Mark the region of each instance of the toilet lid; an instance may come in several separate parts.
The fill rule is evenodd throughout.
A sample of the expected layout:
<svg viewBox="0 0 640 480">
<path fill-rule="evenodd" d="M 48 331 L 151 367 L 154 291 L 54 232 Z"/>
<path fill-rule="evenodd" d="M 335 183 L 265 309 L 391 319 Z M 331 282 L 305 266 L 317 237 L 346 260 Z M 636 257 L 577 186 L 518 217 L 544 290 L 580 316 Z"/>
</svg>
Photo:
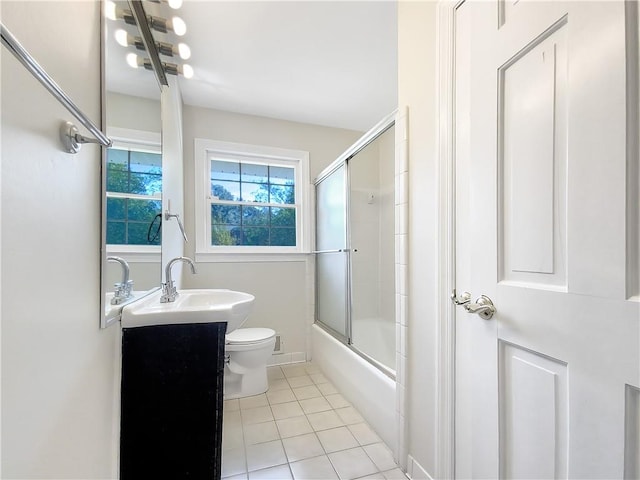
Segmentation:
<svg viewBox="0 0 640 480">
<path fill-rule="evenodd" d="M 275 335 L 275 331 L 268 328 L 239 328 L 226 335 L 225 339 L 227 344 L 242 344 L 258 342 L 270 339 Z"/>
</svg>

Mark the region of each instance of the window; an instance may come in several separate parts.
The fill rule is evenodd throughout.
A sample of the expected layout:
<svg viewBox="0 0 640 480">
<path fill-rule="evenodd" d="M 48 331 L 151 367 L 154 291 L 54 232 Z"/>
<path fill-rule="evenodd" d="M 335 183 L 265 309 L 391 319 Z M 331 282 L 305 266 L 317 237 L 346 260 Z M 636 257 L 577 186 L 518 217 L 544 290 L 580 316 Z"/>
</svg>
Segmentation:
<svg viewBox="0 0 640 480">
<path fill-rule="evenodd" d="M 308 251 L 308 219 L 306 201 L 308 178 L 308 152 L 196 139 L 196 203 L 198 220 L 196 224 L 197 248 L 198 253 L 292 253 Z"/>
<path fill-rule="evenodd" d="M 114 137 L 114 145 L 107 150 L 106 169 L 106 241 L 110 251 L 139 251 L 158 250 L 161 243 L 160 231 L 162 204 L 161 200 L 162 184 L 162 158 L 159 145 L 129 138 L 125 141 Z"/>
</svg>

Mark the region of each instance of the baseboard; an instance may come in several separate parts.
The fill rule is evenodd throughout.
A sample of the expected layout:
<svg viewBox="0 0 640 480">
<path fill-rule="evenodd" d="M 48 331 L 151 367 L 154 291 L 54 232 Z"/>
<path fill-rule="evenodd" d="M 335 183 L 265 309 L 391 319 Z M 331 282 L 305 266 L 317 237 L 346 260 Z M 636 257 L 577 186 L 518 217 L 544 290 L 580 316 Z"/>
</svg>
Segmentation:
<svg viewBox="0 0 640 480">
<path fill-rule="evenodd" d="M 410 454 L 408 456 L 407 474 L 411 480 L 433 480 L 433 478 Z"/>
<path fill-rule="evenodd" d="M 293 363 L 307 362 L 306 352 L 293 352 L 291 353 L 286 353 L 274 354 L 269 358 L 268 365 L 271 366 L 288 364 Z"/>
</svg>

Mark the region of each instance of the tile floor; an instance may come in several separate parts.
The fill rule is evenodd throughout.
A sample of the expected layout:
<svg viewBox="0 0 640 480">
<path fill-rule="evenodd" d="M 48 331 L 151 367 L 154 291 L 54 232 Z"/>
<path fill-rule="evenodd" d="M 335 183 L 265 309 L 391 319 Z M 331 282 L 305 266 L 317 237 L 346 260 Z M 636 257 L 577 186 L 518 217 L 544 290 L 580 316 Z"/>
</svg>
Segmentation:
<svg viewBox="0 0 640 480">
<path fill-rule="evenodd" d="M 403 480 L 407 478 L 394 462 L 391 452 L 361 416 L 312 363 L 300 363 L 268 368 L 269 390 L 261 395 L 224 401 L 222 477 L 229 480 L 286 479 L 312 479 L 327 480 L 376 479 Z"/>
</svg>

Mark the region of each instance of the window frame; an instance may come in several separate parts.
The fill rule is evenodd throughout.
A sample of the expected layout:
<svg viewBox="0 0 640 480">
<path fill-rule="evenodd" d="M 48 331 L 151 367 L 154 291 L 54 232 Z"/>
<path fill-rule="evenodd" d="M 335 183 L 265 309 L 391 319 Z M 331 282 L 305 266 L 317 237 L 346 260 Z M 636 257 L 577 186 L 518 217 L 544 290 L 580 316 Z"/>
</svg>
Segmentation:
<svg viewBox="0 0 640 480">
<path fill-rule="evenodd" d="M 230 254 L 246 258 L 246 255 L 257 255 L 264 259 L 277 255 L 310 253 L 310 211 L 309 152 L 275 147 L 229 142 L 197 138 L 194 140 L 195 172 L 195 211 L 196 249 L 197 261 L 215 261 L 223 254 L 226 260 L 232 258 Z M 247 245 L 219 246 L 211 245 L 211 206 L 214 200 L 211 196 L 211 162 L 216 156 L 221 160 L 231 160 L 248 163 L 294 168 L 294 187 L 296 219 L 296 246 L 251 246 Z M 262 206 L 284 207 L 282 204 L 258 204 Z M 231 206 L 240 202 L 229 202 Z M 221 201 L 215 203 L 222 204 L 227 202 Z"/>
<path fill-rule="evenodd" d="M 148 153 L 158 154 L 162 156 L 162 137 L 160 133 L 133 129 L 114 127 L 107 128 L 107 134 L 113 142 L 111 148 Z M 143 245 L 121 244 L 112 244 L 106 243 L 107 254 L 126 254 L 127 261 L 154 262 L 160 259 L 162 245 Z M 105 188 L 105 201 L 109 198 L 126 198 L 162 201 L 162 192 L 155 195 L 130 194 L 118 192 L 110 192 Z M 105 235 L 107 220 L 105 207 Z"/>
</svg>

